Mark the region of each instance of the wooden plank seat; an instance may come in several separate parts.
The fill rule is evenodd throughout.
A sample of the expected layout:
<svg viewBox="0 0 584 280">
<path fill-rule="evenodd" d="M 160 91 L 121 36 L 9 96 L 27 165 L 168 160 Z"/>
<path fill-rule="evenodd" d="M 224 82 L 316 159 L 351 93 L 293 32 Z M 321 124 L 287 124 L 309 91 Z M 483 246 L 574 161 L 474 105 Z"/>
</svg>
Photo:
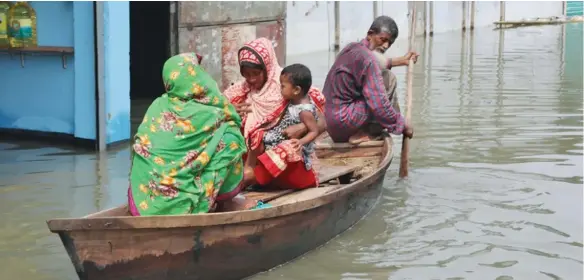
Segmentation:
<svg viewBox="0 0 584 280">
<path fill-rule="evenodd" d="M 345 158 L 376 157 L 379 157 L 383 152 L 384 140 L 364 142 L 356 145 L 348 143 L 334 143 L 331 138 L 327 135 L 321 138 L 316 141 L 315 153 L 318 158 L 340 159 Z"/>
<path fill-rule="evenodd" d="M 345 142 L 343 143 L 335 143 L 331 141 L 327 141 L 317 142 L 315 149 L 319 150 L 340 149 L 345 149 L 366 148 L 373 147 L 377 148 L 379 147 L 383 147 L 384 143 L 384 141 L 382 140 L 370 141 L 365 142 L 355 145 Z"/>
<path fill-rule="evenodd" d="M 288 189 L 286 190 L 256 190 L 243 192 L 243 194 L 246 198 L 254 201 L 255 202 L 252 207 L 251 204 L 245 205 L 227 205 L 220 211 L 233 211 L 244 210 L 255 206 L 259 202 L 265 203 L 285 196 L 297 191 Z M 332 180 L 338 179 L 340 184 L 349 184 L 353 174 L 361 167 L 348 165 L 346 166 L 320 166 L 317 171 L 319 179 L 319 184 L 323 184 Z M 315 189 L 325 189 L 325 187 L 321 187 L 319 188 L 312 188 Z"/>
</svg>

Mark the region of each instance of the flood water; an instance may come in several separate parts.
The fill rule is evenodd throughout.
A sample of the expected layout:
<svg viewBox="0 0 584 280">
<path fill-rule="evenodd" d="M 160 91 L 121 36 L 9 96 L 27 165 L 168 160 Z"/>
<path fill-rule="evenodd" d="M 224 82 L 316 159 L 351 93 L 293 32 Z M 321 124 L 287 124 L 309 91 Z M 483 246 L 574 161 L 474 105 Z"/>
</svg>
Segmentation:
<svg viewBox="0 0 584 280">
<path fill-rule="evenodd" d="M 320 248 L 291 263 L 254 277 L 258 279 L 583 279 L 583 121 L 582 24 L 567 25 L 516 29 L 502 32 L 478 28 L 473 36 L 462 37 L 460 32 L 437 34 L 429 40 L 420 39 L 417 44 L 422 56 L 415 68 L 413 121 L 416 135 L 412 141 L 410 178 L 398 181 L 399 151 L 387 175 L 381 200 L 369 216 L 349 231 Z M 128 148 L 120 149 L 101 156 L 58 148 L 49 148 L 30 143 L 0 143 L 0 279 L 76 279 L 75 272 L 58 237 L 47 230 L 45 220 L 57 217 L 77 217 L 125 202 L 129 161 Z M 311 67 L 317 85 L 321 85 L 331 60 L 328 53 L 290 57 L 287 63 L 302 62 Z M 400 100 L 404 103 L 405 68 L 395 71 L 400 81 Z"/>
</svg>

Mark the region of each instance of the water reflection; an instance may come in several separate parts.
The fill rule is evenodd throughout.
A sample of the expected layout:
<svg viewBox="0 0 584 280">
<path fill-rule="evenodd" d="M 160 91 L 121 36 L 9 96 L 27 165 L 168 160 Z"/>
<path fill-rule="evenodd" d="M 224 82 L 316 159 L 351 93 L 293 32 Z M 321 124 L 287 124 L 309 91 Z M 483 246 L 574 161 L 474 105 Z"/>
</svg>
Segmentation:
<svg viewBox="0 0 584 280">
<path fill-rule="evenodd" d="M 410 178 L 404 181 L 397 180 L 397 166 L 393 166 L 386 180 L 386 189 L 381 203 L 367 219 L 326 246 L 290 264 L 259 276 L 254 279 L 577 279 L 582 279 L 582 73 L 565 69 L 561 25 L 503 31 L 476 29 L 473 37 L 460 38 L 460 33 L 441 34 L 416 44 L 428 58 L 415 68 L 414 119 L 416 137 L 412 142 L 412 170 Z M 571 51 L 572 59 L 581 62 L 582 48 L 580 43 L 579 58 Z M 400 91 L 405 87 L 404 72 L 397 72 L 402 81 Z"/>
<path fill-rule="evenodd" d="M 77 279 L 68 257 L 57 236 L 50 234 L 46 226 L 45 220 L 57 217 L 77 217 L 122 203 L 124 199 L 124 187 L 128 185 L 126 178 L 129 166 L 127 151 L 113 151 L 107 154 L 97 155 L 56 147 L 43 147 L 35 143 L 0 143 L 0 230 L 0 268 L 2 272 L 2 279 Z"/>
<path fill-rule="evenodd" d="M 412 142 L 410 179 L 397 180 L 397 163 L 388 172 L 382 200 L 367 219 L 325 246 L 292 263 L 256 277 L 262 279 L 527 279 L 582 279 L 582 96 L 582 24 L 497 31 L 477 29 L 474 37 L 462 37 L 458 31 L 416 42 L 423 56 L 415 69 L 413 120 L 417 136 Z M 0 143 L 0 267 L 2 279 L 77 279 L 73 268 L 57 236 L 48 233 L 44 220 L 56 217 L 77 217 L 123 203 L 126 198 L 129 150 L 121 149 L 102 154 L 83 153 L 64 148 L 39 146 L 27 143 Z M 334 60 L 334 53 L 326 52 L 287 58 L 287 63 L 304 63 L 312 69 L 316 86 L 322 86 L 328 69 Z M 395 71 L 399 79 L 400 102 L 404 104 L 405 72 L 403 68 Z"/>
</svg>

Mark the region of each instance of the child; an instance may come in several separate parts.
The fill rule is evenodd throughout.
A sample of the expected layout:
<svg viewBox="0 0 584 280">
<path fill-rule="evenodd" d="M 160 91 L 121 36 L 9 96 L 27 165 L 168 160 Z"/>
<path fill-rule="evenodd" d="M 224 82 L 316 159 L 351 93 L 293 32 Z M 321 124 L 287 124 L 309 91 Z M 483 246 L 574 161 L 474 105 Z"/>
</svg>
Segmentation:
<svg viewBox="0 0 584 280">
<path fill-rule="evenodd" d="M 283 136 L 283 131 L 288 127 L 302 122 L 308 128 L 308 133 L 300 139 L 293 139 L 289 140 L 293 147 L 301 156 L 307 171 L 312 169 L 312 159 L 314 152 L 315 140 L 319 134 L 317 123 L 317 113 L 316 106 L 312 103 L 308 93 L 312 85 L 312 79 L 310 70 L 305 66 L 301 64 L 293 64 L 284 68 L 281 73 L 280 80 L 283 99 L 290 101 L 284 115 L 278 125 L 266 132 L 263 138 L 265 149 L 271 149 L 287 139 Z"/>
</svg>

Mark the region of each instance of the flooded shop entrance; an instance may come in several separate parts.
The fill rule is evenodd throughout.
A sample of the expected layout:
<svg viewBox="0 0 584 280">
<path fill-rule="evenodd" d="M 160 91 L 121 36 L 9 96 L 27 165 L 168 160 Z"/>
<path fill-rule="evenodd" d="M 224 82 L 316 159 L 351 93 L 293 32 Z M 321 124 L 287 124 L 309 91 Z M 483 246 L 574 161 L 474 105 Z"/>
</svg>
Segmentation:
<svg viewBox="0 0 584 280">
<path fill-rule="evenodd" d="M 170 2 L 130 2 L 130 87 L 131 109 L 131 136 L 135 133 L 137 127 L 142 120 L 144 114 L 151 102 L 163 93 L 164 89 L 161 74 L 163 65 L 170 56 Z"/>
</svg>

